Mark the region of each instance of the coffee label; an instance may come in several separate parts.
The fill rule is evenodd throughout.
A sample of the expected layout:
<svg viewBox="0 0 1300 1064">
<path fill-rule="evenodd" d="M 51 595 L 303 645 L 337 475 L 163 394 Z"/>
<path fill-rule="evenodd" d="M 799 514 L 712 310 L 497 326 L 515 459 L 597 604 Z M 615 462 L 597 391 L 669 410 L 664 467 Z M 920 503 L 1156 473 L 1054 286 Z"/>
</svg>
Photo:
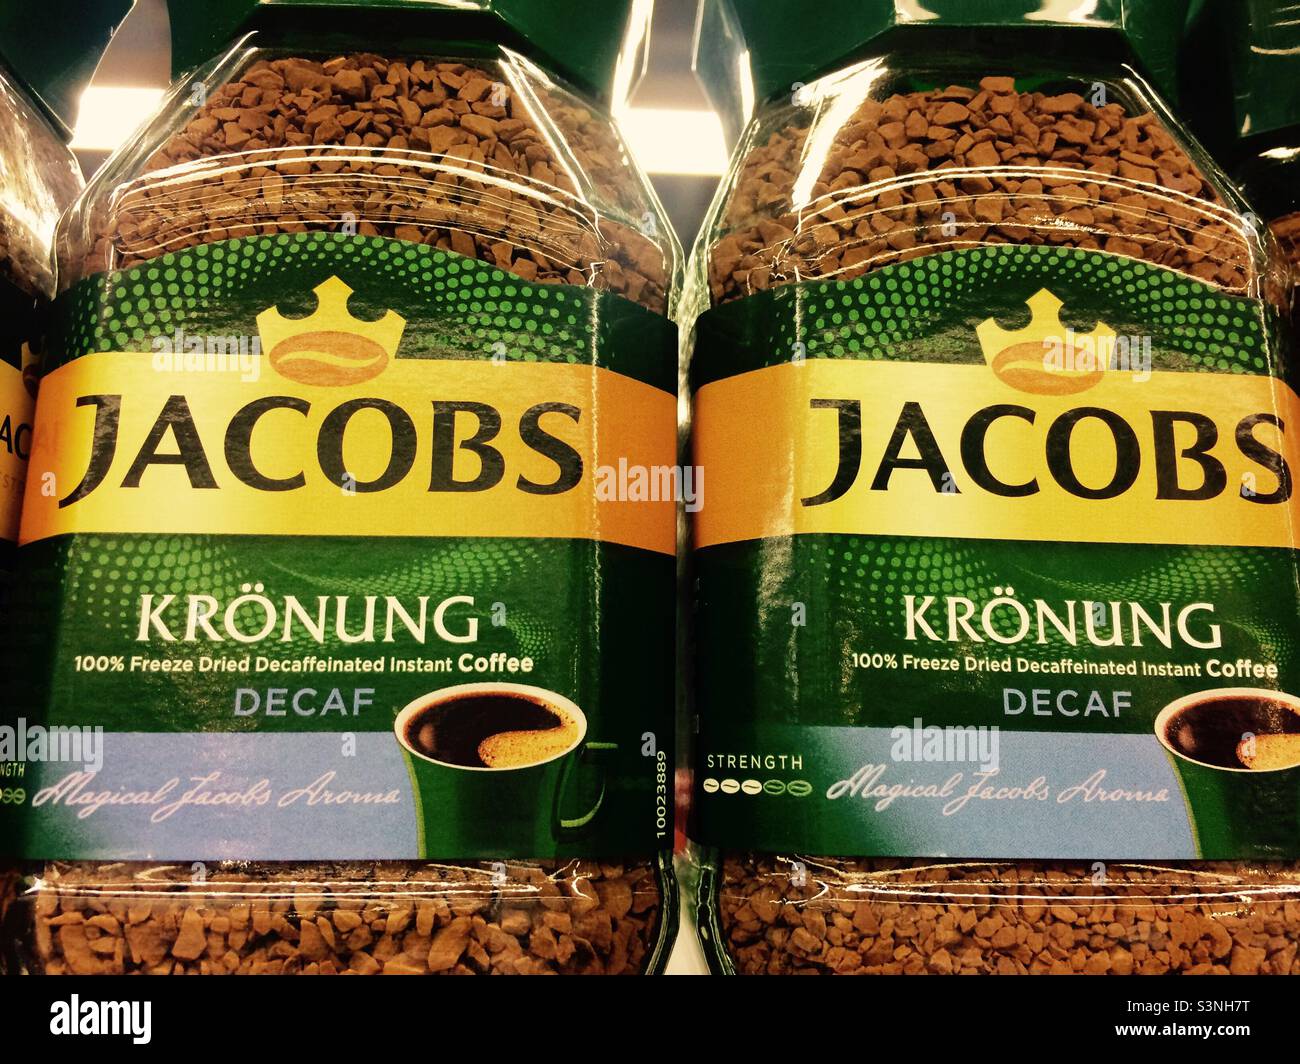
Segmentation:
<svg viewBox="0 0 1300 1064">
<path fill-rule="evenodd" d="M 51 370 L 42 383 L 22 539 L 31 634 L 19 645 L 30 675 L 0 720 L 0 768 L 17 799 L 0 815 L 7 848 L 27 857 L 82 859 L 489 859 L 648 852 L 669 845 L 675 503 L 675 354 L 672 325 L 627 300 L 586 289 L 528 283 L 474 259 L 384 238 L 303 233 L 201 246 L 81 283 L 56 303 Z"/>
<path fill-rule="evenodd" d="M 712 309 L 699 319 L 693 370 L 696 460 L 708 474 L 709 503 L 696 517 L 697 837 L 729 849 L 852 855 L 1018 858 L 1232 858 L 1300 855 L 1300 648 L 1297 644 L 1296 394 L 1275 358 L 1275 314 L 1263 304 L 1141 262 L 1074 248 L 994 247 L 926 256 L 852 281 L 790 285 Z"/>
<path fill-rule="evenodd" d="M 1300 423 L 1300 401 L 1288 385 L 1273 378 L 1154 371 L 1140 388 L 1121 372 L 1108 372 L 1083 394 L 1034 394 L 1002 381 L 985 367 L 815 359 L 803 364 L 769 367 L 704 386 L 697 395 L 697 462 L 708 471 L 711 498 L 694 523 L 696 547 L 778 536 L 873 530 L 876 534 L 1127 543 L 1140 526 L 1149 542 L 1286 547 L 1294 541 L 1296 509 L 1290 504 L 1292 470 L 1300 468 L 1300 435 L 1286 435 L 1284 425 Z"/>
<path fill-rule="evenodd" d="M 40 435 L 33 460 L 49 479 L 32 483 L 22 541 L 86 532 L 202 532 L 263 535 L 300 534 L 304 509 L 332 508 L 327 535 L 382 536 L 488 536 L 584 538 L 674 554 L 673 496 L 642 500 L 603 490 L 597 471 L 604 456 L 616 454 L 632 468 L 669 468 L 674 450 L 675 402 L 669 393 L 603 368 L 537 363 L 494 367 L 468 362 L 398 359 L 365 386 L 295 383 L 260 365 L 257 380 L 246 382 L 231 374 L 197 372 L 181 382 L 157 370 L 153 354 L 91 353 L 57 370 L 42 382 L 40 421 L 59 428 Z M 178 494 L 193 499 L 185 508 L 173 505 Z M 349 506 L 336 506 L 342 490 L 348 494 Z M 65 485 L 65 495 L 46 490 L 53 484 Z"/>
<path fill-rule="evenodd" d="M 21 366 L 0 361 L 0 541 L 12 543 L 18 539 L 21 505 L 32 440 L 33 399 L 34 373 L 26 373 Z M 31 359 L 24 344 L 20 358 Z"/>
<path fill-rule="evenodd" d="M 0 582 L 11 567 L 13 550 L 18 538 L 21 506 L 32 441 L 32 429 L 39 361 L 30 343 L 36 329 L 37 303 L 33 296 L 0 277 Z"/>
</svg>

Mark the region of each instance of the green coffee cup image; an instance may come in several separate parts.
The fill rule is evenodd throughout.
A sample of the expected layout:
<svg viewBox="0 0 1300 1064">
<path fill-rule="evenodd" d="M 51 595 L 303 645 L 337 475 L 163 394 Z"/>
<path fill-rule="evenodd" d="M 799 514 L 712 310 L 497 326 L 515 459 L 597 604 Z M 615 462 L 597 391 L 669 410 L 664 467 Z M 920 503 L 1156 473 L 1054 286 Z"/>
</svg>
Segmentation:
<svg viewBox="0 0 1300 1064">
<path fill-rule="evenodd" d="M 535 686 L 499 682 L 484 682 L 453 686 L 421 695 L 397 712 L 394 727 L 420 797 L 423 838 L 443 850 L 467 856 L 508 839 L 523 853 L 534 846 L 536 855 L 544 855 L 555 843 L 581 839 L 597 818 L 605 796 L 604 760 L 617 748 L 616 744 L 588 742 L 586 714 L 567 696 Z"/>
<path fill-rule="evenodd" d="M 1283 854 L 1300 838 L 1300 697 L 1276 690 L 1243 687 L 1205 690 L 1176 699 L 1161 710 L 1154 723 L 1156 737 L 1168 752 L 1179 775 L 1196 832 L 1200 855 L 1209 858 L 1266 857 Z"/>
</svg>

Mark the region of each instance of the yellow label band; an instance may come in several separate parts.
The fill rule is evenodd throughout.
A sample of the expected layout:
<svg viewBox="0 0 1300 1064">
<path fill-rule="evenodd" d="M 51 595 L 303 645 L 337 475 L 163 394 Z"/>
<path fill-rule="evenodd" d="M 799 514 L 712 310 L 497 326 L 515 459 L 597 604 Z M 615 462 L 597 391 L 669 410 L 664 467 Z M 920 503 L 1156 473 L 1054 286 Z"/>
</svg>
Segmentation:
<svg viewBox="0 0 1300 1064">
<path fill-rule="evenodd" d="M 34 400 L 27 381 L 36 379 L 32 373 L 25 379 L 22 371 L 7 363 L 0 363 L 0 540 L 13 542 L 18 539 L 21 506 L 31 444 Z M 24 348 L 24 361 L 28 355 Z"/>
<path fill-rule="evenodd" d="M 675 396 L 605 369 L 561 364 L 395 359 L 370 379 L 301 383 L 255 357 L 243 372 L 183 372 L 157 368 L 150 353 L 103 353 L 84 356 L 52 372 L 41 384 L 21 542 L 74 533 L 210 533 L 264 535 L 538 537 L 598 540 L 672 554 L 675 546 L 674 496 L 664 488 L 675 462 Z"/>
<path fill-rule="evenodd" d="M 837 360 L 813 360 L 750 372 L 704 385 L 695 399 L 695 460 L 707 477 L 707 497 L 693 524 L 697 547 L 810 532 L 1075 542 L 1295 547 L 1300 528 L 1291 477 L 1299 462 L 1300 403 L 1292 389 L 1272 377 L 1229 374 L 1107 371 L 1083 388 L 1015 387 L 986 366 Z"/>
</svg>

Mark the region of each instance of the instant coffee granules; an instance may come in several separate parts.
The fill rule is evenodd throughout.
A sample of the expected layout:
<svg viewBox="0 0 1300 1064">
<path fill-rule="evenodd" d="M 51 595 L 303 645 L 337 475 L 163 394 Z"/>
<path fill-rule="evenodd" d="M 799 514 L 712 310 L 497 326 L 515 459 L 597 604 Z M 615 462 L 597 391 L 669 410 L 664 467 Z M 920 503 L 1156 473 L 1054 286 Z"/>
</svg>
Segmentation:
<svg viewBox="0 0 1300 1064">
<path fill-rule="evenodd" d="M 625 35 L 632 47 L 646 12 L 623 5 L 496 3 L 470 17 L 403 0 L 350 5 L 250 2 L 240 18 L 171 5 L 178 63 L 223 37 L 232 49 L 185 76 L 162 113 L 107 165 L 61 227 L 59 296 L 33 460 L 60 490 L 28 511 L 34 680 L 15 700 L 30 722 L 104 729 L 82 764 L 38 767 L 17 836 L 29 872 L 10 916 L 13 967 L 47 973 L 637 974 L 661 969 L 675 928 L 671 808 L 660 796 L 672 750 L 674 503 L 604 488 L 609 470 L 670 470 L 675 460 L 675 249 L 668 225 L 609 117 L 609 86 Z M 473 751 L 464 748 L 461 709 L 536 708 L 479 724 Z M 501 46 L 526 37 L 526 54 Z"/>
<path fill-rule="evenodd" d="M 1299 874 L 1295 866 L 1206 863 L 1169 868 L 1118 864 L 1106 869 L 1104 883 L 1088 866 L 1035 862 L 1005 863 L 821 859 L 804 864 L 803 886 L 788 859 L 738 858 L 725 862 L 719 902 L 727 949 L 739 974 L 956 974 L 1273 975 L 1300 974 L 1295 928 L 1300 921 Z"/>
<path fill-rule="evenodd" d="M 1271 223 L 1273 232 L 1278 239 L 1293 269 L 1300 267 L 1300 212 L 1283 215 Z"/>
<path fill-rule="evenodd" d="M 662 249 L 617 217 L 604 217 L 577 183 L 580 179 L 605 201 L 638 218 L 652 203 L 630 185 L 630 162 L 607 120 L 553 88 L 522 93 L 499 72 L 464 63 L 354 53 L 320 60 L 298 56 L 258 59 L 217 89 L 209 101 L 151 156 L 142 174 L 119 187 L 91 225 L 93 249 L 75 275 L 124 268 L 193 245 L 246 236 L 354 227 L 356 233 L 424 244 L 486 261 L 525 280 L 598 287 L 663 312 L 670 265 Z"/>
<path fill-rule="evenodd" d="M 930 5 L 919 22 L 885 4 L 833 4 L 810 26 L 792 4 L 732 2 L 758 100 L 695 254 L 685 315 L 692 334 L 694 461 L 709 471 L 710 505 L 694 515 L 695 783 L 693 802 L 701 940 L 716 972 L 754 974 L 1297 973 L 1298 770 L 1288 762 L 1290 713 L 1252 715 L 1249 736 L 1209 711 L 1299 704 L 1300 667 L 1295 586 L 1293 391 L 1279 343 L 1284 270 L 1261 225 L 1151 86 L 1169 85 L 1181 5 L 1113 4 L 1105 13 L 1024 17 L 1013 5 Z M 1175 742 L 1210 736 L 1232 756 L 1198 759 Z M 781 42 L 800 33 L 797 59 Z"/>
<path fill-rule="evenodd" d="M 49 974 L 520 974 L 637 974 L 649 966 L 662 899 L 652 869 L 576 861 L 548 866 L 512 862 L 499 867 L 400 863 L 319 865 L 217 866 L 205 880 L 196 882 L 191 868 L 165 865 L 50 865 L 36 903 L 31 968 Z"/>
<path fill-rule="evenodd" d="M 710 288 L 716 303 L 782 284 L 817 279 L 849 280 L 875 268 L 927 254 L 997 244 L 1037 244 L 1093 250 L 1139 258 L 1238 292 L 1246 288 L 1249 250 L 1241 232 L 1191 160 L 1153 112 L 1130 113 L 1117 101 L 1098 106 L 1074 91 L 1020 92 L 1014 77 L 995 74 L 968 85 L 865 99 L 839 127 L 822 131 L 826 145 L 809 145 L 809 129 L 787 125 L 747 150 L 726 205 L 710 261 Z M 809 151 L 818 151 L 820 173 L 809 168 Z M 796 189 L 796 182 L 816 177 L 809 190 Z"/>
</svg>

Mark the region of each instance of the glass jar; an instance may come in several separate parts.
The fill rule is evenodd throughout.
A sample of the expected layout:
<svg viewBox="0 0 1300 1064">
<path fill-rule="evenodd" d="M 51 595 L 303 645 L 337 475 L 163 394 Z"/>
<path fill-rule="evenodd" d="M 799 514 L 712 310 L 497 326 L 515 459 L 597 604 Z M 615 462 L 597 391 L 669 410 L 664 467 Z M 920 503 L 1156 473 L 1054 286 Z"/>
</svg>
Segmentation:
<svg viewBox="0 0 1300 1064">
<path fill-rule="evenodd" d="M 930 25 L 903 26 L 866 43 L 831 72 L 771 95 L 753 111 L 690 263 L 683 320 L 693 328 L 695 461 L 710 470 L 710 506 L 695 517 L 695 857 L 701 866 L 696 919 L 714 970 L 742 974 L 1300 973 L 1300 887 L 1295 862 L 1173 860 L 1249 843 L 1226 832 L 1172 849 L 1134 818 L 1105 830 L 1081 818 L 1017 828 L 1028 804 L 1064 790 L 1074 763 L 1108 762 L 1056 712 L 1044 731 L 988 708 L 1013 688 L 1053 689 L 1052 654 L 979 610 L 1085 597 L 1103 612 L 1155 592 L 1177 598 L 1181 571 L 1209 598 L 1231 594 L 1195 541 L 1144 535 L 1156 513 L 1113 535 L 1036 510 L 995 522 L 971 508 L 948 520 L 960 496 L 1032 497 L 1043 487 L 972 462 L 986 438 L 958 432 L 953 411 L 978 403 L 1032 423 L 1054 402 L 1085 404 L 1106 373 L 1172 382 L 1178 369 L 1245 370 L 1242 341 L 1199 313 L 1226 296 L 1258 327 L 1256 372 L 1282 373 L 1268 342 L 1286 287 L 1283 264 L 1223 173 L 1187 134 L 1121 43 L 1103 32 L 1005 19 L 996 30 L 950 27 L 945 6 Z M 899 764 L 888 742 L 986 724 L 1016 744 L 1013 771 L 980 777 L 977 766 Z M 1161 681 L 1131 693 L 1144 725 L 1111 724 L 1161 782 L 1185 763 L 1149 729 L 1158 709 L 1197 685 Z M 1272 617 L 1233 616 L 1245 649 L 1278 664 L 1282 688 L 1298 679 L 1293 602 Z M 1005 782 L 1011 793 L 958 816 L 931 811 L 977 783 L 994 793 Z M 732 6 L 767 38 L 788 13 L 737 2 Z M 920 604 L 962 602 L 947 639 L 941 605 L 933 644 Z M 1292 586 L 1294 542 L 1269 557 L 1278 586 Z M 840 54 L 870 35 L 842 11 Z M 1032 438 L 999 459 L 1018 472 L 1035 458 Z M 1090 664 L 1066 675 L 1108 699 L 1108 681 L 1087 678 Z M 1260 842 L 1255 856 L 1285 856 L 1295 837 Z M 757 51 L 752 62 L 789 73 L 793 62 Z M 1099 359 L 1090 339 L 1133 336 Z M 1054 362 L 1040 344 L 1065 334 Z M 1116 543 L 1188 543 L 1175 551 Z M 745 423 L 777 435 L 770 448 Z M 839 445 L 820 438 L 839 419 Z M 1012 675 L 1019 654 L 1032 674 Z"/>
<path fill-rule="evenodd" d="M 1297 190 L 1296 168 L 1300 150 L 1300 91 L 1297 87 L 1296 56 L 1300 38 L 1290 6 L 1278 0 L 1248 0 L 1244 4 L 1212 0 L 1196 4 L 1184 45 L 1183 110 L 1202 139 L 1239 184 L 1246 199 L 1271 228 L 1293 273 L 1300 250 L 1300 194 Z M 1222 71 L 1227 82 L 1203 76 L 1210 68 Z"/>
<path fill-rule="evenodd" d="M 0 70 L 0 103 L 4 116 L 4 152 L 6 176 L 0 201 L 0 260 L 7 283 L 34 298 L 51 299 L 54 289 L 52 246 L 55 227 L 62 209 L 70 204 L 82 187 L 80 168 L 62 136 L 8 75 Z"/>
<path fill-rule="evenodd" d="M 756 113 L 735 155 L 736 163 L 707 237 L 710 306 L 784 284 L 813 280 L 850 280 L 886 265 L 951 250 L 1007 244 L 1071 247 L 1121 254 L 1186 273 L 1232 292 L 1248 292 L 1261 271 L 1235 208 L 1205 174 L 1211 165 L 1144 81 L 1120 68 L 1103 75 L 1086 64 L 1017 62 L 1015 74 L 982 74 L 999 63 L 941 49 L 865 61 L 797 88 L 792 101 L 775 100 Z M 988 124 L 972 136 L 972 109 Z"/>
<path fill-rule="evenodd" d="M 0 371 L 4 407 L 5 441 L 0 447 L 0 567 L 6 574 L 12 568 L 31 436 L 39 345 L 38 316 L 54 295 L 54 275 L 51 249 L 59 213 L 71 202 L 81 187 L 81 171 L 58 130 L 0 65 L 0 156 L 3 160 L 3 180 L 0 184 L 0 299 L 3 305 L 3 329 Z"/>
<path fill-rule="evenodd" d="M 32 11 L 16 8 L 0 15 L 0 605 L 6 618 L 3 657 L 6 677 L 26 664 L 11 654 L 9 632 L 15 622 L 12 579 L 30 448 L 45 315 L 55 290 L 52 248 L 58 218 L 83 187 L 80 166 L 69 148 L 64 115 L 82 83 L 78 72 L 87 79 L 127 5 L 110 0 L 80 6 L 76 25 L 54 43 L 48 43 L 48 18 L 71 17 L 60 2 L 40 13 L 41 26 L 33 26 Z M 17 890 L 17 876 L 6 849 L 0 844 L 0 927 Z M 14 770 L 0 774 L 0 789 L 7 804 L 22 790 L 22 777 Z"/>
<path fill-rule="evenodd" d="M 340 274 L 406 271 L 402 291 L 426 293 L 398 306 L 405 320 L 404 343 L 443 370 L 478 359 L 483 377 L 456 379 L 509 390 L 517 361 L 575 363 L 593 378 L 622 372 L 610 338 L 638 333 L 624 344 L 642 382 L 676 379 L 668 313 L 677 298 L 679 255 L 659 203 L 629 154 L 605 102 L 550 73 L 535 58 L 493 42 L 486 21 L 446 31 L 438 16 L 381 3 L 359 15 L 307 5 L 241 36 L 230 50 L 177 83 L 153 119 L 103 167 L 59 230 L 59 287 L 68 305 L 134 284 L 155 303 L 125 328 L 100 309 L 105 350 L 149 350 L 171 309 L 201 306 L 217 322 L 250 272 L 327 258 Z M 445 843 L 436 860 L 387 860 L 386 839 L 368 844 L 365 826 L 334 834 L 339 860 L 325 860 L 330 844 L 283 839 L 274 855 L 241 827 L 163 846 L 174 860 L 115 859 L 133 846 L 87 835 L 81 852 L 112 853 L 114 859 L 34 861 L 10 918 L 14 968 L 43 973 L 639 974 L 661 969 L 674 932 L 676 907 L 669 834 L 588 860 L 574 842 L 549 857 L 503 839 L 500 860 L 484 844 Z M 400 594 L 467 595 L 493 610 L 476 621 L 497 652 L 446 657 L 476 689 L 515 679 L 489 695 L 537 700 L 550 725 L 571 696 L 588 735 L 569 753 L 579 784 L 554 779 L 556 832 L 577 838 L 593 817 L 625 813 L 653 778 L 653 763 L 628 751 L 629 719 L 672 750 L 672 557 L 587 537 L 569 540 L 463 539 L 453 516 L 427 548 L 396 557 L 391 539 L 319 537 L 349 505 L 346 483 L 342 503 L 300 511 L 299 543 L 253 566 L 240 559 L 247 539 L 186 531 L 119 546 L 118 562 L 148 585 L 178 590 L 197 573 L 227 594 L 298 585 L 347 594 Z M 109 728 L 164 732 L 187 691 L 200 703 L 218 688 L 164 679 L 138 686 Z M 481 806 L 451 790 L 452 812 L 432 798 L 441 782 L 415 784 L 421 839 L 445 816 L 462 839 L 472 819 L 524 817 L 518 803 Z M 402 732 L 380 759 L 404 758 L 413 782 L 448 769 L 442 748 L 425 750 Z M 391 664 L 375 698 L 396 710 L 421 686 Z M 130 622 L 128 601 L 110 592 L 101 627 L 85 631 L 87 646 Z M 70 550 L 39 541 L 38 582 L 96 538 L 75 535 Z M 346 366 L 313 349 L 312 389 L 353 381 Z M 290 347 L 281 359 L 260 315 L 262 370 L 295 379 Z M 586 816 L 565 817 L 566 787 L 595 800 Z M 72 665 L 55 650 L 38 653 L 47 681 Z M 69 603 L 68 584 L 46 585 L 46 595 Z M 636 618 L 610 596 L 638 595 Z M 414 632 L 415 600 L 406 601 L 403 625 Z M 673 444 L 672 415 L 653 432 Z M 431 700 L 456 679 L 431 678 Z M 610 399 L 607 422 L 628 414 Z M 625 24 L 603 17 L 594 34 Z M 616 767 L 577 767 L 598 756 Z M 370 403 L 357 380 L 346 393 Z"/>
</svg>

